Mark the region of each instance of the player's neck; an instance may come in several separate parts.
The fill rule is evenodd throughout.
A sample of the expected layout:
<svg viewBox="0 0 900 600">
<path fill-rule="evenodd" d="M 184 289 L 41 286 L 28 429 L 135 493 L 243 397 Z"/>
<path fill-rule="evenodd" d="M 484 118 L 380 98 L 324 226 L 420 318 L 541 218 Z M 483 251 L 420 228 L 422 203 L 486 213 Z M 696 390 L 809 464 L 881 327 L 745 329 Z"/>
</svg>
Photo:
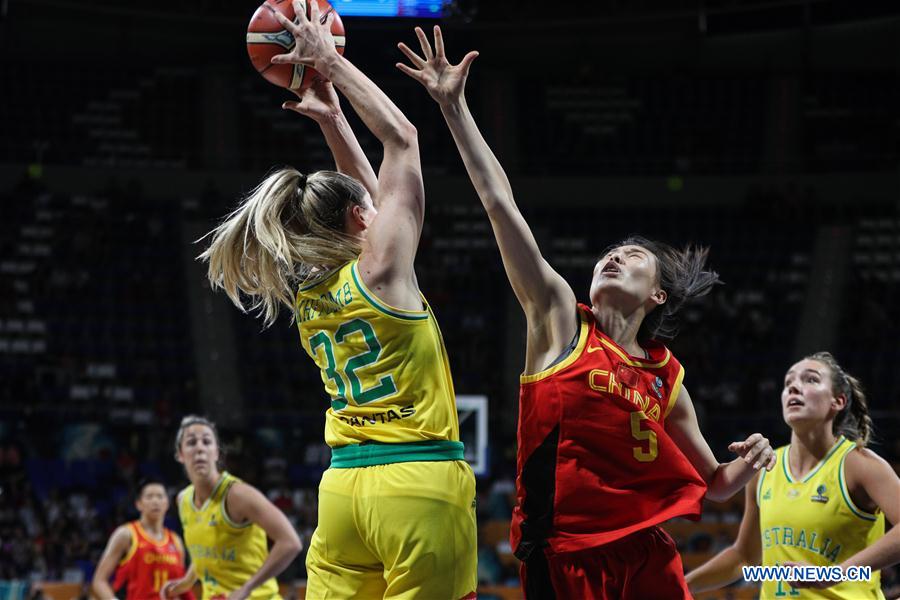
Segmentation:
<svg viewBox="0 0 900 600">
<path fill-rule="evenodd" d="M 216 471 L 211 473 L 206 477 L 199 478 L 192 482 L 194 486 L 194 504 L 199 507 L 203 505 L 208 498 L 212 495 L 213 491 L 221 478 L 222 474 Z"/>
<path fill-rule="evenodd" d="M 801 477 L 815 467 L 827 454 L 833 447 L 837 439 L 830 427 L 812 427 L 808 429 L 796 429 L 792 430 L 790 449 L 788 460 L 790 461 L 791 470 L 796 476 Z"/>
<path fill-rule="evenodd" d="M 637 341 L 637 335 L 643 319 L 643 314 L 633 313 L 627 316 L 620 311 L 608 306 L 592 306 L 592 312 L 600 330 L 633 357 L 645 357 L 646 353 Z"/>
<path fill-rule="evenodd" d="M 165 535 L 164 526 L 162 520 L 152 520 L 142 516 L 139 521 L 142 529 L 153 538 L 157 540 L 162 540 Z"/>
</svg>

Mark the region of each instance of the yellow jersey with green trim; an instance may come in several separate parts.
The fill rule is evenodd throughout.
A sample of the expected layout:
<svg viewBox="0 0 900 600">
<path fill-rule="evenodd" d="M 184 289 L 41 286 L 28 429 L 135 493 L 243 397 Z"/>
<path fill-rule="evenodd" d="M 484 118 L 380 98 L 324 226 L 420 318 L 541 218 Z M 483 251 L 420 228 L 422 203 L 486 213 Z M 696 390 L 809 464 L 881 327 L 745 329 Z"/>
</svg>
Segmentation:
<svg viewBox="0 0 900 600">
<path fill-rule="evenodd" d="M 863 511 L 854 504 L 847 489 L 844 473 L 844 463 L 848 454 L 856 448 L 855 443 L 841 436 L 825 457 L 802 479 L 792 476 L 788 459 L 789 445 L 776 449 L 777 464 L 771 472 L 761 471 L 757 486 L 763 566 L 773 566 L 792 561 L 818 566 L 835 566 L 885 535 L 885 518 L 881 510 L 874 514 Z M 781 581 L 763 582 L 761 594 L 762 599 L 793 598 L 862 599 L 884 599 L 880 585 L 880 572 L 873 572 L 870 582 L 842 582 L 825 589 L 795 589 Z"/>
<path fill-rule="evenodd" d="M 460 460 L 462 455 L 454 392 L 447 353 L 436 319 L 423 296 L 423 310 L 404 310 L 390 306 L 375 296 L 365 285 L 354 260 L 299 289 L 296 296 L 295 315 L 304 349 L 320 368 L 325 390 L 330 398 L 325 430 L 326 443 L 333 448 L 332 466 L 345 467 L 417 460 Z"/>
<path fill-rule="evenodd" d="M 241 480 L 224 471 L 210 496 L 199 509 L 194 502 L 194 485 L 189 485 L 179 494 L 179 514 L 183 530 L 185 544 L 190 555 L 192 564 L 202 585 L 203 600 L 208 600 L 215 596 L 226 595 L 239 588 L 253 575 L 257 572 L 268 556 L 267 539 L 264 530 L 254 523 L 238 524 L 230 520 L 225 507 L 225 498 L 230 487 Z M 255 600 L 280 600 L 278 582 L 272 577 L 254 590 L 249 597 Z"/>
</svg>

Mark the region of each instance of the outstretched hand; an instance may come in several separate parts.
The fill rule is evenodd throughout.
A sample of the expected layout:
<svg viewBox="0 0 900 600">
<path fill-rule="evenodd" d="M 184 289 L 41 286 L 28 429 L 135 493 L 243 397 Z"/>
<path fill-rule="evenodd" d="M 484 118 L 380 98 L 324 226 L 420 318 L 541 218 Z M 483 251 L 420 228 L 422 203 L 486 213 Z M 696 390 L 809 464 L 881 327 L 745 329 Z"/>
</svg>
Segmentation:
<svg viewBox="0 0 900 600">
<path fill-rule="evenodd" d="M 405 54 L 415 68 L 402 63 L 396 63 L 397 68 L 423 85 L 434 100 L 444 106 L 463 98 L 465 84 L 471 64 L 478 55 L 477 51 L 469 51 L 457 65 L 450 64 L 446 58 L 441 30 L 439 26 L 434 26 L 434 52 L 423 30 L 419 27 L 414 28 L 425 58 L 418 55 L 401 41 L 397 47 Z"/>
<path fill-rule="evenodd" d="M 294 111 L 319 122 L 332 116 L 337 115 L 341 112 L 339 100 L 332 83 L 322 77 L 316 77 L 311 85 L 301 92 L 293 91 L 300 101 L 287 101 L 282 104 L 283 109 Z"/>
<path fill-rule="evenodd" d="M 270 59 L 273 64 L 302 64 L 313 67 L 322 74 L 328 60 L 339 56 L 335 47 L 331 29 L 335 14 L 334 10 L 329 10 L 323 17 L 320 13 L 317 0 L 309 0 L 310 17 L 307 17 L 304 3 L 299 0 L 293 0 L 292 4 L 296 15 L 295 22 L 291 21 L 278 11 L 274 12 L 275 17 L 282 26 L 293 36 L 295 43 L 292 49 L 287 53 L 274 56 Z"/>
<path fill-rule="evenodd" d="M 733 442 L 729 444 L 728 449 L 738 455 L 747 463 L 752 465 L 755 470 L 764 468 L 769 471 L 776 465 L 776 455 L 769 442 L 769 440 L 759 433 L 754 433 L 742 442 Z"/>
</svg>

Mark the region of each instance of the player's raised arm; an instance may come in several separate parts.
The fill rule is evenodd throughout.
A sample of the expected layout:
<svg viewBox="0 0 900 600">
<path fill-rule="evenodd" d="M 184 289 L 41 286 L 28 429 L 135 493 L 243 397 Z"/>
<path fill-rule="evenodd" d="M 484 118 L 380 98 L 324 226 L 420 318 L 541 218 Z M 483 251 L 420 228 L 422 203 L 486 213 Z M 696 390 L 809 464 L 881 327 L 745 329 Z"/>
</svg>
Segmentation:
<svg viewBox="0 0 900 600">
<path fill-rule="evenodd" d="M 692 593 L 718 589 L 742 578 L 742 566 L 761 564 L 761 545 L 759 519 L 759 511 L 756 498 L 757 476 L 745 487 L 744 513 L 735 542 L 692 571 L 686 574 L 686 580 Z"/>
<path fill-rule="evenodd" d="M 318 77 L 310 87 L 297 94 L 299 100 L 283 102 L 282 107 L 313 119 L 319 126 L 333 155 L 337 171 L 357 179 L 368 191 L 373 200 L 377 200 L 377 177 L 370 163 L 362 149 L 340 105 L 339 99 L 331 82 Z"/>
<path fill-rule="evenodd" d="M 540 370 L 561 352 L 576 332 L 577 320 L 575 295 L 571 288 L 544 258 L 527 223 L 517 207 L 509 181 L 504 170 L 482 135 L 467 105 L 465 94 L 465 83 L 472 61 L 478 56 L 477 52 L 469 52 L 458 65 L 452 65 L 447 61 L 440 27 L 434 26 L 435 46 L 434 51 L 421 28 L 415 29 L 424 57 L 420 56 L 401 42 L 399 47 L 414 67 L 398 63 L 399 69 L 422 84 L 439 105 L 452 134 L 468 173 L 490 219 L 510 283 L 528 318 L 529 328 L 526 371 Z"/>
<path fill-rule="evenodd" d="M 128 526 L 124 525 L 117 528 L 111 536 L 94 573 L 92 580 L 92 591 L 95 597 L 101 600 L 110 600 L 117 597 L 109 582 L 114 573 L 117 566 L 128 552 L 132 543 L 132 536 Z"/>
<path fill-rule="evenodd" d="M 307 19 L 301 3 L 294 1 L 294 8 L 299 17 L 295 24 L 277 12 L 276 18 L 295 38 L 295 48 L 289 53 L 273 57 L 272 63 L 294 63 L 310 65 L 333 83 L 348 99 L 359 116 L 384 147 L 384 157 L 378 175 L 378 198 L 376 203 L 380 214 L 369 226 L 366 243 L 360 256 L 360 269 L 367 284 L 387 302 L 400 308 L 421 309 L 421 303 L 414 282 L 413 264 L 424 217 L 424 194 L 416 129 L 393 102 L 366 76 L 336 51 L 330 30 L 332 14 L 322 23 L 316 1 L 310 4 L 310 15 Z"/>
</svg>

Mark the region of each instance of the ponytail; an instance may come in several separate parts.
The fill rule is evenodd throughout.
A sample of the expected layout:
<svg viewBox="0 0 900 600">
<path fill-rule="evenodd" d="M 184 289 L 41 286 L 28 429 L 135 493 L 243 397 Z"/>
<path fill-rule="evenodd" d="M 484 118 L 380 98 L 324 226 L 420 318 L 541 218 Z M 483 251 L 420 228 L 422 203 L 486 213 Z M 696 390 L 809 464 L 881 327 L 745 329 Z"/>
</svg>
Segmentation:
<svg viewBox="0 0 900 600">
<path fill-rule="evenodd" d="M 843 435 L 849 439 L 854 440 L 858 447 L 865 447 L 871 439 L 874 427 L 869 411 L 866 395 L 860 381 L 845 371 L 830 352 L 817 352 L 806 357 L 806 359 L 818 361 L 826 365 L 831 372 L 831 379 L 833 394 L 838 395 L 843 394 L 846 398 L 846 405 L 836 416 L 833 425 L 833 431 L 835 435 Z"/>
<path fill-rule="evenodd" d="M 357 258 L 361 250 L 359 238 L 344 233 L 346 209 L 353 205 L 362 205 L 366 191 L 357 180 L 337 172 L 319 171 L 306 176 L 291 168 L 282 168 L 268 175 L 223 222 L 208 234 L 211 238 L 210 246 L 197 258 L 208 262 L 208 278 L 213 289 L 221 288 L 241 311 L 258 310 L 267 328 L 275 321 L 280 304 L 293 309 L 296 288 L 315 275 Z"/>
</svg>

